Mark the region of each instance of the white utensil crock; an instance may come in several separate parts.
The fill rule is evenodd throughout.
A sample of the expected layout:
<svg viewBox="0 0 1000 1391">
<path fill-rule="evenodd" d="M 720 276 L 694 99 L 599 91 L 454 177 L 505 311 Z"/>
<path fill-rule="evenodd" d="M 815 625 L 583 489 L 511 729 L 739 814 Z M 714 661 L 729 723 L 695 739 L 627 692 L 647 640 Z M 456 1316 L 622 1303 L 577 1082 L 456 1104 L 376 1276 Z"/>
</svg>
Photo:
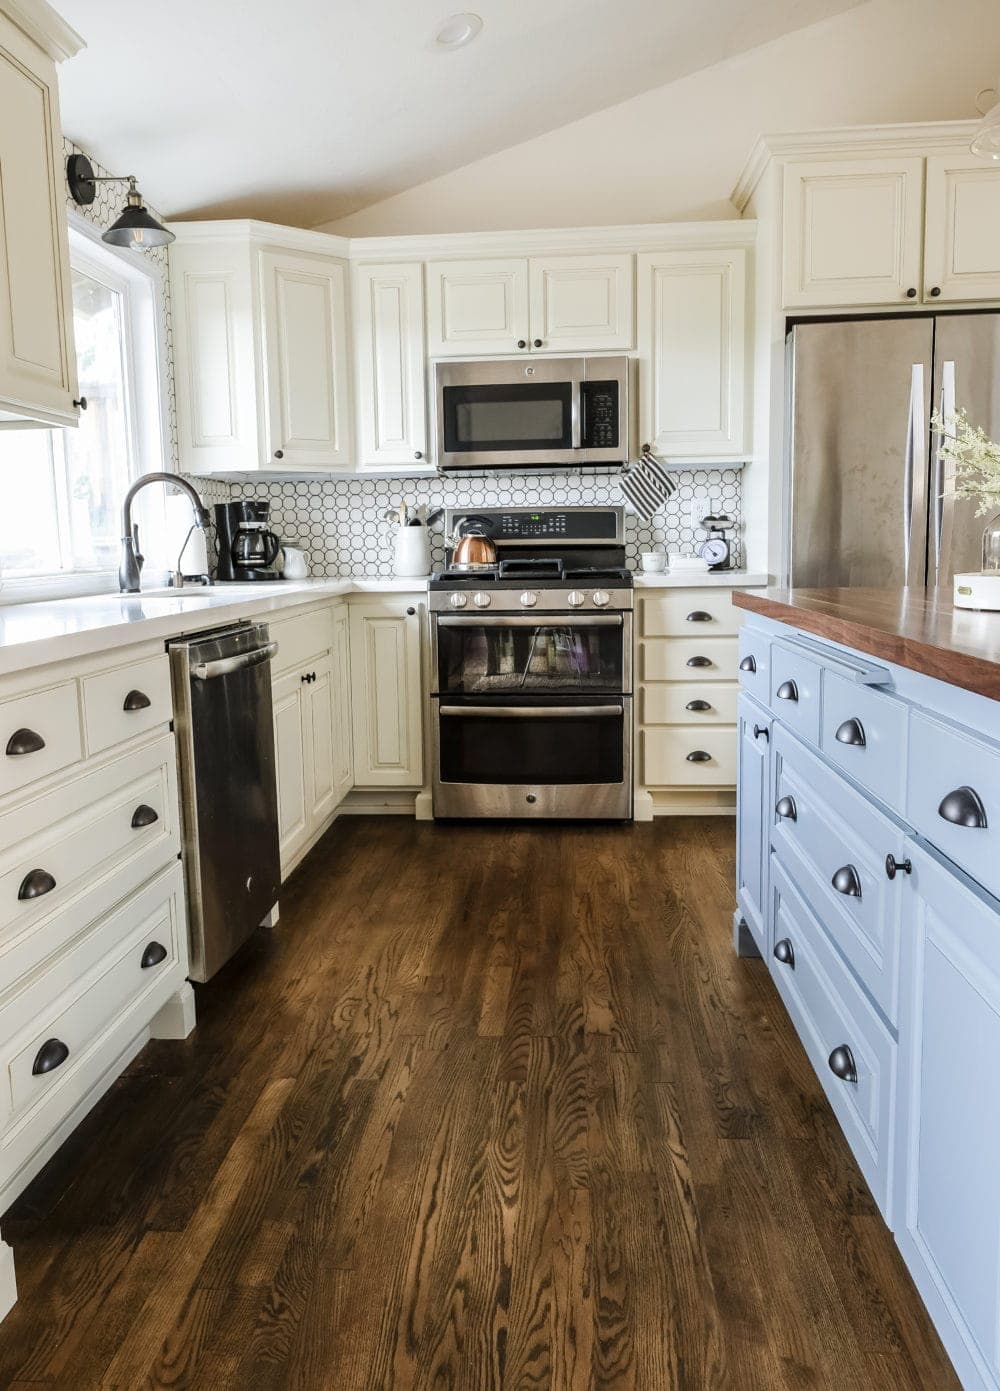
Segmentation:
<svg viewBox="0 0 1000 1391">
<path fill-rule="evenodd" d="M 421 525 L 399 527 L 396 535 L 394 570 L 396 577 L 426 577 L 430 571 L 430 549 L 428 529 Z"/>
</svg>

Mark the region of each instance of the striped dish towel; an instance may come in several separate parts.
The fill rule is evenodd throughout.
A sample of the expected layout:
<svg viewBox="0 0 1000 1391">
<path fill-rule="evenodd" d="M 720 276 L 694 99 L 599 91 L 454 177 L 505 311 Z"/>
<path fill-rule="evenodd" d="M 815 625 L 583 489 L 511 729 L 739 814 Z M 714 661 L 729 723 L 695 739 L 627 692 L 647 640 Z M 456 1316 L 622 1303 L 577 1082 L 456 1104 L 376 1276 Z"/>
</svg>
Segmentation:
<svg viewBox="0 0 1000 1391">
<path fill-rule="evenodd" d="M 626 467 L 619 481 L 620 491 L 628 508 L 643 520 L 649 521 L 663 508 L 670 496 L 677 491 L 677 485 L 663 464 L 648 451 L 644 451 L 638 461 Z"/>
</svg>

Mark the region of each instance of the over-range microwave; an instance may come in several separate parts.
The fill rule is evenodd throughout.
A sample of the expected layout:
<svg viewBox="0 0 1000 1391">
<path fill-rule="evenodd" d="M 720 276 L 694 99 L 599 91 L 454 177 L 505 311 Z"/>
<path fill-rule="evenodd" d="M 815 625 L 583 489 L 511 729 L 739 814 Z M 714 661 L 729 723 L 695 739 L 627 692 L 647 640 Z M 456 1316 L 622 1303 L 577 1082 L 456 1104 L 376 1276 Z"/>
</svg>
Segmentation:
<svg viewBox="0 0 1000 1391">
<path fill-rule="evenodd" d="M 445 470 L 475 470 L 601 467 L 615 467 L 627 463 L 631 456 L 631 423 L 630 360 L 623 356 L 523 360 L 437 361 L 435 368 L 437 455 L 439 467 Z"/>
</svg>

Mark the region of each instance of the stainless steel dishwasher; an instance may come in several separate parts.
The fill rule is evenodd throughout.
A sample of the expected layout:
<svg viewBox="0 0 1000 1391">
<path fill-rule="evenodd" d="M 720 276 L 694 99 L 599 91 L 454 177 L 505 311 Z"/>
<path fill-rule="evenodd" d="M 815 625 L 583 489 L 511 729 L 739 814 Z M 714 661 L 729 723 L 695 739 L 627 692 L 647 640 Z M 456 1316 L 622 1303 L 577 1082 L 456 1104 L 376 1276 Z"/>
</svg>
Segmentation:
<svg viewBox="0 0 1000 1391">
<path fill-rule="evenodd" d="M 169 643 L 179 760 L 190 939 L 190 978 L 203 983 L 216 973 L 268 914 L 279 897 L 280 873 L 270 659 L 277 650 L 265 624 L 242 623 Z"/>
</svg>

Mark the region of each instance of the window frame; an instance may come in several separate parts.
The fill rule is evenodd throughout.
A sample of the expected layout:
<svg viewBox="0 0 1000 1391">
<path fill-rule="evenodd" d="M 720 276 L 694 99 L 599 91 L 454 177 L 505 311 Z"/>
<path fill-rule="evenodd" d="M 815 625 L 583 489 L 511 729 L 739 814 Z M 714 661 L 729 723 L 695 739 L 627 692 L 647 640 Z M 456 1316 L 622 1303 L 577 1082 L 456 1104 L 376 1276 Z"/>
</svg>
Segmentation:
<svg viewBox="0 0 1000 1391">
<path fill-rule="evenodd" d="M 112 247 L 101 240 L 101 229 L 72 209 L 67 211 L 71 267 L 122 295 L 123 359 L 128 447 L 128 477 L 133 481 L 145 473 L 172 469 L 169 460 L 170 437 L 165 304 L 166 278 L 163 268 L 145 254 Z M 0 604 L 114 592 L 118 587 L 117 568 L 63 570 L 39 575 L 19 577 L 0 575 Z M 156 515 L 156 530 L 166 529 L 165 494 L 163 516 Z M 62 486 L 57 475 L 56 490 Z"/>
</svg>

